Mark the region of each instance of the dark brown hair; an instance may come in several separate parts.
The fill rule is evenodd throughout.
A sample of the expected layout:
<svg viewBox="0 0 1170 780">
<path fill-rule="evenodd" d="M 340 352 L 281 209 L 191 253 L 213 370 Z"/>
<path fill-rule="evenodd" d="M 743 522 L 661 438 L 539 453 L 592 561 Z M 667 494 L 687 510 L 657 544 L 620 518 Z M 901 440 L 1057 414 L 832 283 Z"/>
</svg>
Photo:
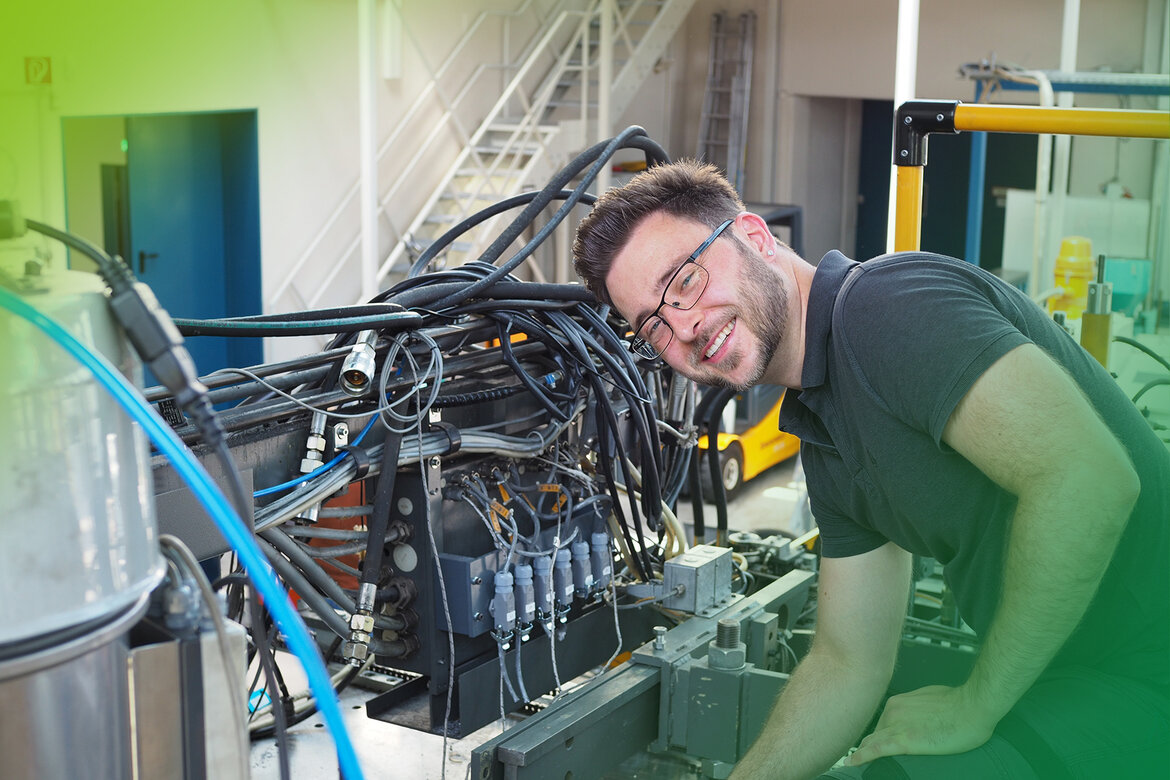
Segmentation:
<svg viewBox="0 0 1170 780">
<path fill-rule="evenodd" d="M 746 209 L 735 190 L 715 166 L 693 160 L 681 160 L 675 163 L 653 167 L 640 174 L 623 187 L 607 191 L 578 226 L 573 248 L 575 270 L 599 301 L 612 303 L 604 282 L 614 257 L 620 251 L 639 222 L 654 213 L 663 212 L 679 218 L 692 220 L 713 229 L 725 220 L 734 218 Z"/>
</svg>

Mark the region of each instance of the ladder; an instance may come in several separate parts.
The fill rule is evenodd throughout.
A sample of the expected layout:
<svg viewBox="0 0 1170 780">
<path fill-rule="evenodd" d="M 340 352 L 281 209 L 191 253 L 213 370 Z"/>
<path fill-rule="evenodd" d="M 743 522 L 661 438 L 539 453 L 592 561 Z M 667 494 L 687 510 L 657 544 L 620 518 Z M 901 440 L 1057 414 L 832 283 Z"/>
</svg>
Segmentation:
<svg viewBox="0 0 1170 780">
<path fill-rule="evenodd" d="M 733 24 L 729 14 L 725 12 L 713 13 L 712 20 L 707 82 L 699 128 L 698 158 L 722 168 L 735 189 L 742 193 L 745 162 L 756 13 L 749 11 L 739 15 L 737 24 Z"/>
</svg>

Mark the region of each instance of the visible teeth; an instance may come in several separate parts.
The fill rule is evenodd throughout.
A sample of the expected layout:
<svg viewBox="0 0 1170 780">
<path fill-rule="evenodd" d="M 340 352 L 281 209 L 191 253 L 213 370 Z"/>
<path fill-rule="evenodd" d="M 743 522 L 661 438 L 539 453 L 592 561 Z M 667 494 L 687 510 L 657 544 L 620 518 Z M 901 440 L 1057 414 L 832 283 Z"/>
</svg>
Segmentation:
<svg viewBox="0 0 1170 780">
<path fill-rule="evenodd" d="M 733 329 L 734 321 L 727 324 L 719 333 L 709 349 L 704 354 L 705 358 L 710 359 L 721 347 L 726 339 L 730 334 Z"/>
</svg>

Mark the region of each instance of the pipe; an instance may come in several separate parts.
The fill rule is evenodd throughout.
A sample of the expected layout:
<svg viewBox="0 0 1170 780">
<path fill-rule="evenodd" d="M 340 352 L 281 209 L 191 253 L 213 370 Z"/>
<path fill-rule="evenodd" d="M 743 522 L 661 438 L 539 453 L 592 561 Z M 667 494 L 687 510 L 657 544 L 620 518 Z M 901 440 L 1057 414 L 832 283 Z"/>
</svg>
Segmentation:
<svg viewBox="0 0 1170 780">
<path fill-rule="evenodd" d="M 611 134 L 610 130 L 612 121 L 610 114 L 613 89 L 614 19 L 617 10 L 615 0 L 601 0 L 599 7 L 600 11 L 600 23 L 598 93 L 597 137 L 599 142 L 610 138 Z M 607 163 L 598 173 L 596 191 L 599 196 L 610 188 L 610 167 Z"/>
<path fill-rule="evenodd" d="M 959 131 L 982 130 L 994 132 L 1021 133 L 1043 133 L 1164 139 L 1170 137 L 1170 116 L 1164 111 L 1074 108 L 1066 109 L 1028 106 L 973 104 L 960 103 L 955 107 L 954 128 Z"/>
<path fill-rule="evenodd" d="M 921 219 L 921 208 L 924 172 L 924 166 L 914 165 L 912 166 L 895 166 L 894 195 L 891 202 L 894 206 L 894 237 L 892 251 L 917 251 L 920 247 Z"/>
<path fill-rule="evenodd" d="M 919 23 L 919 0 L 899 0 L 898 13 L 893 100 L 895 109 L 914 98 L 916 87 L 917 55 Z M 896 168 L 891 172 L 886 246 L 888 251 L 897 251 L 898 240 L 896 226 L 899 183 L 902 177 L 901 171 Z M 915 208 L 918 212 L 921 207 L 921 187 Z M 917 231 L 913 245 L 918 248 Z M 921 176 L 919 168 L 919 181 Z"/>
<path fill-rule="evenodd" d="M 376 151 L 377 103 L 374 86 L 377 70 L 375 36 L 377 27 L 375 0 L 358 0 L 359 127 L 359 147 L 360 187 L 359 198 L 361 221 L 361 284 L 363 300 L 369 300 L 377 293 L 378 248 L 377 155 Z"/>
<path fill-rule="evenodd" d="M 1046 237 L 1059 237 L 1063 230 L 1063 217 L 1068 187 L 1072 137 L 1062 133 L 1054 139 L 1054 153 L 1052 158 L 1051 205 L 1049 210 Z M 1062 72 L 1071 73 L 1076 71 L 1080 8 L 1080 0 L 1065 0 L 1062 29 L 1060 67 Z M 1068 109 L 1074 106 L 1074 93 L 1062 90 L 1056 98 L 1056 104 L 1059 108 Z M 1040 249 L 1042 263 L 1055 255 L 1055 242 L 1050 238 Z M 1045 274 L 1048 279 L 1052 274 Z"/>
</svg>

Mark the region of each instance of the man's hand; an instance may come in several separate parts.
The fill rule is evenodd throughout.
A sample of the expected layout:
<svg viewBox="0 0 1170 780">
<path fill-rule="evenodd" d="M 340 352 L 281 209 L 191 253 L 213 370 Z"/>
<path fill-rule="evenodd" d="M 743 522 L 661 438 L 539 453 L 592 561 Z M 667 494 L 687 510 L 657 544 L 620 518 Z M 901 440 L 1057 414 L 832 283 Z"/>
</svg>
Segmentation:
<svg viewBox="0 0 1170 780">
<path fill-rule="evenodd" d="M 859 747 L 848 759 L 848 764 L 855 765 L 869 762 L 883 756 L 908 754 L 923 755 L 947 755 L 965 752 L 983 745 L 991 736 L 998 719 L 975 704 L 961 687 L 929 686 L 889 699 L 874 731 L 861 742 Z"/>
</svg>

